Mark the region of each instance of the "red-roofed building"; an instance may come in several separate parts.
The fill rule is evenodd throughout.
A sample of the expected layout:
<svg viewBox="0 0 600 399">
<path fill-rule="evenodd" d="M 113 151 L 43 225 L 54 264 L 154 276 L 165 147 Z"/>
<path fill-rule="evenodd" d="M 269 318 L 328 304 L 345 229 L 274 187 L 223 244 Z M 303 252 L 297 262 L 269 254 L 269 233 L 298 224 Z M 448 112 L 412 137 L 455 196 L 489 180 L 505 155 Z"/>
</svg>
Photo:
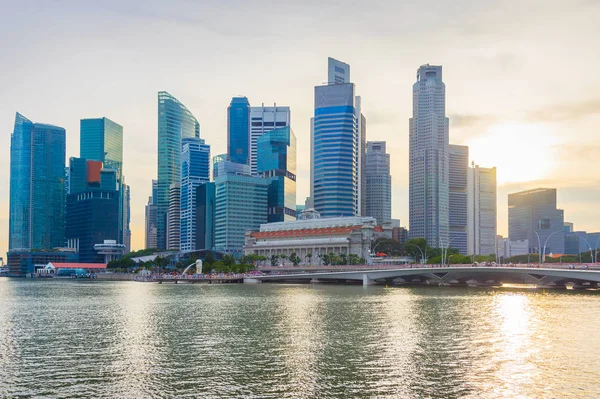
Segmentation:
<svg viewBox="0 0 600 399">
<path fill-rule="evenodd" d="M 97 271 L 105 270 L 108 264 L 102 263 L 65 263 L 51 262 L 47 264 L 52 266 L 56 269 L 93 269 Z"/>
<path fill-rule="evenodd" d="M 259 231 L 246 232 L 244 255 L 252 254 L 261 255 L 270 259 L 272 255 L 283 255 L 288 256 L 294 253 L 300 258 L 302 264 L 321 265 L 320 255 L 328 254 L 343 255 L 353 254 L 368 261 L 371 257 L 370 250 L 372 241 L 381 237 L 391 238 L 391 229 L 385 229 L 376 225 L 375 219 L 371 217 L 349 217 L 327 218 L 312 217 L 312 218 L 293 221 L 262 224 Z M 287 259 L 284 264 L 292 264 Z"/>
</svg>

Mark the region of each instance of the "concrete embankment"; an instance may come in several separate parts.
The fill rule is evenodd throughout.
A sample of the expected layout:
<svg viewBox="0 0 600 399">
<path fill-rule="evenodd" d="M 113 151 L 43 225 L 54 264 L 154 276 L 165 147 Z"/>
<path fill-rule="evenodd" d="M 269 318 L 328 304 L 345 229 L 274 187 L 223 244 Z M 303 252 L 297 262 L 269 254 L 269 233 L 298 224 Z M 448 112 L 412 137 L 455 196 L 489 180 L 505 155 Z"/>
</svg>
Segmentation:
<svg viewBox="0 0 600 399">
<path fill-rule="evenodd" d="M 124 281 L 130 281 L 134 280 L 135 274 L 127 273 L 98 273 L 96 276 L 98 280 Z"/>
</svg>

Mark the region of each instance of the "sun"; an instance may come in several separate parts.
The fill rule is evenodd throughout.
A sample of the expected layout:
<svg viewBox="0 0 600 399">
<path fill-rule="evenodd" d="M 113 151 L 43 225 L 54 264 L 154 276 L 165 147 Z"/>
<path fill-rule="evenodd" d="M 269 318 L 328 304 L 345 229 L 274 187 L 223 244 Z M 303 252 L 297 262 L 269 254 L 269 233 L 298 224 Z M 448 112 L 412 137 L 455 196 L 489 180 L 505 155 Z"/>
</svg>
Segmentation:
<svg viewBox="0 0 600 399">
<path fill-rule="evenodd" d="M 524 124 L 513 123 L 492 126 L 483 134 L 475 138 L 468 143 L 471 160 L 483 167 L 497 167 L 497 183 L 500 185 L 508 183 L 516 183 L 539 180 L 549 176 L 554 166 L 554 147 L 557 141 L 552 131 L 548 126 L 541 124 Z"/>
</svg>

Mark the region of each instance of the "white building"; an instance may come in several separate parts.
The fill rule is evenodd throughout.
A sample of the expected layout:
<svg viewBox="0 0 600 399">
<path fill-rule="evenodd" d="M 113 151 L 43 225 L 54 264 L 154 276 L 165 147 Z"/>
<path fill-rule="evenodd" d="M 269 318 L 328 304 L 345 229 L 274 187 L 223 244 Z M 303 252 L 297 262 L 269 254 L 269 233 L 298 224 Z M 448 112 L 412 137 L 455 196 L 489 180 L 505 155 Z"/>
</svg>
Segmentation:
<svg viewBox="0 0 600 399">
<path fill-rule="evenodd" d="M 257 176 L 257 141 L 260 136 L 274 129 L 283 127 L 290 126 L 290 106 L 278 106 L 275 104 L 271 107 L 269 106 L 265 107 L 264 104 L 262 106 L 250 107 L 250 126 L 249 149 L 249 163 L 252 176 Z"/>
<path fill-rule="evenodd" d="M 391 203 L 392 199 L 391 190 L 390 160 L 390 156 L 386 151 L 386 141 L 367 142 L 366 161 L 366 207 L 365 216 L 369 216 L 374 217 L 379 225 L 391 223 Z"/>
<path fill-rule="evenodd" d="M 467 206 L 468 211 L 467 216 L 467 248 L 468 254 L 483 255 L 488 255 L 496 253 L 497 215 L 497 195 L 496 168 L 483 168 L 473 163 L 468 171 Z"/>
<path fill-rule="evenodd" d="M 268 260 L 273 255 L 284 255 L 288 256 L 294 253 L 300 258 L 302 264 L 322 264 L 319 256 L 332 253 L 336 255 L 346 255 L 353 254 L 369 262 L 371 242 L 380 237 L 389 237 L 382 227 L 376 225 L 375 219 L 371 217 L 358 217 L 320 218 L 315 210 L 305 210 L 302 215 L 302 219 L 293 221 L 262 224 L 259 231 L 247 232 L 244 250 L 244 254 L 255 254 L 265 256 Z"/>
<path fill-rule="evenodd" d="M 170 185 L 169 196 L 169 204 L 167 218 L 167 250 L 180 250 L 180 214 L 181 192 L 181 186 L 178 182 Z"/>
<path fill-rule="evenodd" d="M 527 255 L 529 252 L 529 244 L 528 240 L 511 241 L 507 238 L 504 238 L 499 241 L 498 249 L 499 255 L 503 255 L 505 259 L 511 257 L 521 255 Z"/>
<path fill-rule="evenodd" d="M 409 238 L 425 238 L 432 247 L 440 247 L 449 243 L 449 157 L 448 153 L 449 137 L 449 120 L 445 115 L 445 85 L 442 80 L 442 67 L 427 64 L 420 67 L 417 72 L 417 80 L 413 87 L 413 114 L 409 121 Z"/>
</svg>

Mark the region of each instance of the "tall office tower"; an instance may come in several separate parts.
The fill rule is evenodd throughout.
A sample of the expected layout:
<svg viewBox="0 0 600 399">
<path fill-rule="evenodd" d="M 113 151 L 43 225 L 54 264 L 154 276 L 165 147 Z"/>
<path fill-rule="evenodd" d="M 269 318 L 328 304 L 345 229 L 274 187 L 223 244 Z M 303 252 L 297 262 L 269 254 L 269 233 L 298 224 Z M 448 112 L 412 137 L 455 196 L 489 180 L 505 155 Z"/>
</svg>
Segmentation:
<svg viewBox="0 0 600 399">
<path fill-rule="evenodd" d="M 469 166 L 468 161 L 469 159 L 468 146 L 453 145 L 449 145 L 448 149 L 449 171 L 449 240 L 445 245 L 459 250 L 460 254 L 464 255 L 468 255 L 467 246 L 467 178 Z"/>
<path fill-rule="evenodd" d="M 545 248 L 545 254 L 553 253 L 558 254 L 564 253 L 564 211 L 557 208 L 557 189 L 543 188 L 539 188 L 531 190 L 515 193 L 508 195 L 509 241 L 528 240 L 530 253 L 543 253 Z"/>
<path fill-rule="evenodd" d="M 145 208 L 145 218 L 146 222 L 145 227 L 145 248 L 148 249 L 157 247 L 157 228 L 156 224 L 157 220 L 157 206 L 153 202 L 152 197 L 149 197 L 148 203 Z"/>
<path fill-rule="evenodd" d="M 196 188 L 210 180 L 210 145 L 205 144 L 204 140 L 197 138 L 186 138 L 182 140 L 181 169 L 182 170 L 181 181 L 180 226 L 180 251 L 189 251 L 197 249 L 196 246 Z"/>
<path fill-rule="evenodd" d="M 253 176 L 257 176 L 257 141 L 260 136 L 274 129 L 283 127 L 290 126 L 290 110 L 289 106 L 279 107 L 275 104 L 271 107 L 265 107 L 263 103 L 262 107 L 250 107 L 250 133 L 249 164 L 251 168 L 251 173 Z"/>
<path fill-rule="evenodd" d="M 188 109 L 173 96 L 166 92 L 158 92 L 158 176 L 157 199 L 156 204 L 158 208 L 157 223 L 157 245 L 159 249 L 167 249 L 167 216 L 169 208 L 169 194 L 171 185 L 181 181 L 181 167 L 180 163 L 182 139 L 188 137 L 200 137 L 200 129 L 198 121 Z"/>
<path fill-rule="evenodd" d="M 130 228 L 131 214 L 130 205 L 131 207 L 131 186 L 124 184 L 125 204 L 125 218 L 124 216 L 125 224 L 124 243 L 125 249 L 125 253 L 131 252 L 131 243 L 132 233 Z"/>
<path fill-rule="evenodd" d="M 413 86 L 413 116 L 409 122 L 410 133 L 409 160 L 409 238 L 425 238 L 432 247 L 444 247 L 448 245 L 449 239 L 449 188 L 448 165 L 449 121 L 445 114 L 445 85 L 442 80 L 442 67 L 427 64 L 420 67 L 417 72 L 417 81 Z"/>
<path fill-rule="evenodd" d="M 119 232 L 119 213 L 121 196 L 117 186 L 118 177 L 117 170 L 112 168 L 106 169 L 101 161 L 92 161 L 81 158 L 70 158 L 69 163 L 71 182 L 66 204 L 66 241 L 68 247 L 76 249 L 79 254 L 79 262 L 84 263 L 102 263 L 105 255 L 99 254 L 93 247 L 98 244 L 103 244 L 105 240 L 114 240 L 116 243 Z"/>
<path fill-rule="evenodd" d="M 169 193 L 169 206 L 167 218 L 167 250 L 180 250 L 180 211 L 181 189 L 180 183 L 175 183 L 171 185 Z"/>
<path fill-rule="evenodd" d="M 366 161 L 365 163 L 366 167 L 366 191 L 366 209 L 365 216 L 369 216 L 374 217 L 379 225 L 391 223 L 391 186 L 390 163 L 390 156 L 386 151 L 386 141 L 367 142 Z"/>
<path fill-rule="evenodd" d="M 119 230 L 118 237 L 115 238 L 119 244 L 125 244 L 129 230 L 127 202 L 127 189 L 123 172 L 123 127 L 106 117 L 98 118 L 82 119 L 80 122 L 80 157 L 92 161 L 97 161 L 102 162 L 105 169 L 112 169 L 116 170 L 117 180 L 117 188 L 120 199 L 118 224 Z"/>
<path fill-rule="evenodd" d="M 64 128 L 30 121 L 17 112 L 13 132 L 11 136 L 9 234 L 9 250 L 24 249 L 50 249 L 64 246 L 65 234 L 65 169 L 66 133 Z"/>
<path fill-rule="evenodd" d="M 468 244 L 467 253 L 478 255 L 488 255 L 496 253 L 497 219 L 497 195 L 496 168 L 483 168 L 473 163 L 468 171 L 467 202 L 468 206 L 467 223 L 467 240 Z"/>
<path fill-rule="evenodd" d="M 227 112 L 228 132 L 227 139 L 228 157 L 231 162 L 243 164 L 249 164 L 250 111 L 250 105 L 247 97 L 233 97 Z"/>
<path fill-rule="evenodd" d="M 208 182 L 201 185 L 196 188 L 196 242 L 195 247 L 199 250 L 203 249 L 212 250 L 215 245 L 215 225 L 216 187 L 214 182 Z"/>
<path fill-rule="evenodd" d="M 257 142 L 258 156 L 257 172 L 260 176 L 268 180 L 268 222 L 278 222 L 296 220 L 296 138 L 292 129 L 287 126 L 266 133 L 259 137 Z"/>
<path fill-rule="evenodd" d="M 267 211 L 268 205 L 268 180 L 263 178 L 250 176 L 250 165 L 242 165 L 245 169 L 245 175 L 235 168 L 229 168 L 236 163 L 224 161 L 222 165 L 216 165 L 214 169 L 220 171 L 214 179 L 215 187 L 215 250 L 229 253 L 235 256 L 241 256 L 247 230 L 257 231 L 262 223 L 267 223 L 268 219 Z"/>
<path fill-rule="evenodd" d="M 355 88 L 353 83 L 348 83 L 343 79 L 349 78 L 349 66 L 342 75 L 341 71 L 336 77 L 339 82 L 315 87 L 315 107 L 314 116 L 311 120 L 311 196 L 316 210 L 324 217 L 358 216 L 363 213 L 363 200 L 361 183 L 363 178 L 361 175 L 362 161 L 364 134 L 361 130 L 363 119 L 360 109 L 360 97 L 355 96 Z M 346 65 L 330 58 L 329 63 L 330 68 L 341 64 Z"/>
</svg>

